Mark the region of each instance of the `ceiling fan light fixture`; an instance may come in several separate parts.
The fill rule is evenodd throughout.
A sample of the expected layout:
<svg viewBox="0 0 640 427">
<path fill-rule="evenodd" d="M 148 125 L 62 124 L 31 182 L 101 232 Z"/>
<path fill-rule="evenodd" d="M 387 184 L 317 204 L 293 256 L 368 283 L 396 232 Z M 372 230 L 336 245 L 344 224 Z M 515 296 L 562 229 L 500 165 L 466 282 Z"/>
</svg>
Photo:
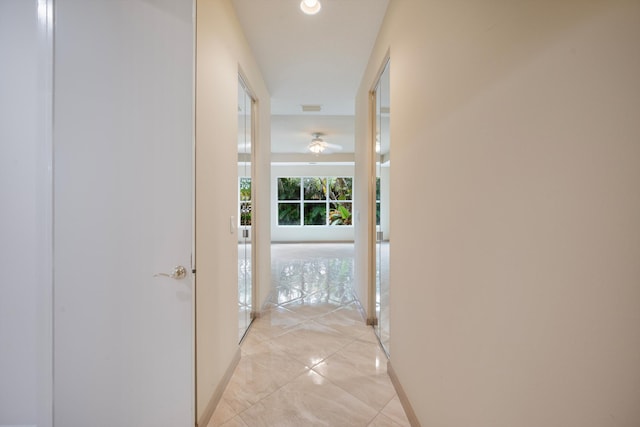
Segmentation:
<svg viewBox="0 0 640 427">
<path fill-rule="evenodd" d="M 313 141 L 309 144 L 308 148 L 311 152 L 317 155 L 318 154 L 322 153 L 325 149 L 326 148 L 322 142 L 320 141 Z"/>
<path fill-rule="evenodd" d="M 324 151 L 327 147 L 326 143 L 319 136 L 319 134 L 313 134 L 314 137 L 308 146 L 308 148 L 313 154 L 318 155 Z"/>
<path fill-rule="evenodd" d="M 310 15 L 314 15 L 318 13 L 321 9 L 321 5 L 319 1 L 317 0 L 302 0 L 300 4 L 300 8 L 305 14 Z"/>
</svg>

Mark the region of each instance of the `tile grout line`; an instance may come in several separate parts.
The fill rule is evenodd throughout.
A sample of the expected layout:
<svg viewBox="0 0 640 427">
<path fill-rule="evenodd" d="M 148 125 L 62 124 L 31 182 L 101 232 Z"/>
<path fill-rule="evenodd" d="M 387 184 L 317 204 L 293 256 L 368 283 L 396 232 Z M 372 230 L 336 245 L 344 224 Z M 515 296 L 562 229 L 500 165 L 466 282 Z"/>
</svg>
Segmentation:
<svg viewBox="0 0 640 427">
<path fill-rule="evenodd" d="M 318 375 L 329 385 L 360 404 L 369 409 L 361 413 L 357 425 L 369 426 L 379 417 L 383 416 L 397 426 L 396 420 L 383 413 L 396 396 L 386 399 L 386 392 L 372 399 L 376 406 L 385 401 L 379 410 L 344 388 L 347 384 L 339 385 L 340 375 L 332 380 L 318 371 L 320 365 L 339 355 L 337 367 L 346 358 L 354 361 L 343 366 L 351 366 L 365 377 L 378 377 L 366 374 L 371 366 L 362 364 L 367 358 L 360 359 L 358 348 L 365 349 L 372 345 L 380 346 L 377 339 L 371 339 L 370 333 L 375 335 L 373 328 L 361 329 L 360 321 L 364 325 L 363 309 L 350 285 L 353 280 L 353 255 L 322 257 L 318 260 L 313 256 L 329 246 L 308 245 L 309 256 L 303 259 L 295 258 L 287 276 L 277 273 L 276 269 L 282 271 L 288 267 L 287 257 L 276 258 L 272 266 L 272 289 L 262 309 L 264 315 L 253 324 L 243 345 L 250 343 L 247 350 L 241 348 L 242 357 L 249 359 L 247 369 L 253 366 L 260 371 L 269 372 L 273 366 L 286 366 L 289 360 L 305 368 L 291 379 L 285 371 L 282 379 L 286 380 L 279 386 L 275 381 L 278 377 L 265 376 L 267 383 L 247 371 L 238 384 L 248 380 L 260 387 L 253 391 L 233 392 L 230 396 L 234 404 L 227 403 L 234 415 L 222 422 L 224 426 L 235 418 L 240 425 L 255 426 L 255 420 L 244 421 L 248 411 L 265 401 L 278 393 L 285 393 L 282 389 L 310 374 Z M 310 352 L 315 336 L 327 343 L 320 355 L 328 348 L 334 349 L 317 362 L 309 364 L 308 361 L 315 361 Z M 294 324 L 272 325 L 271 321 L 277 322 L 280 317 L 295 316 Z M 291 356 L 288 350 L 295 348 L 299 338 L 312 341 L 301 342 L 297 355 L 301 358 Z M 270 408 L 255 409 L 264 417 L 270 413 L 284 415 L 281 411 L 272 412 Z M 274 386 L 278 386 L 253 403 L 249 403 L 250 395 L 257 397 Z M 250 405 L 236 413 L 233 405 L 243 407 L 245 403 Z M 283 297 L 294 297 L 282 302 L 273 302 Z M 296 423 L 303 422 L 299 415 L 294 417 Z M 316 388 L 312 388 L 307 392 L 312 397 Z M 374 413 L 370 419 L 366 420 L 369 410 Z M 353 309 L 357 313 L 357 321 L 353 316 Z M 285 337 L 296 332 L 302 334 Z M 252 346 L 254 353 L 247 352 Z M 274 319 L 266 320 L 272 314 Z M 329 247 L 333 254 L 334 248 Z M 349 416 L 354 416 L 353 410 Z"/>
</svg>

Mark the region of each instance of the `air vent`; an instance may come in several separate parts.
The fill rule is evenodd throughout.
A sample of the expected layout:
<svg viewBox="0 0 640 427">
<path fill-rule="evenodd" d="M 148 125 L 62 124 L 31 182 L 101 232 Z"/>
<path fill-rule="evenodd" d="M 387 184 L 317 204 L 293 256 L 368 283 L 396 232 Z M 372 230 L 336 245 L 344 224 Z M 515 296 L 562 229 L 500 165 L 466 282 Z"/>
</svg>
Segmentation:
<svg viewBox="0 0 640 427">
<path fill-rule="evenodd" d="M 321 110 L 321 105 L 302 105 L 302 111 L 305 112 L 320 112 Z"/>
</svg>

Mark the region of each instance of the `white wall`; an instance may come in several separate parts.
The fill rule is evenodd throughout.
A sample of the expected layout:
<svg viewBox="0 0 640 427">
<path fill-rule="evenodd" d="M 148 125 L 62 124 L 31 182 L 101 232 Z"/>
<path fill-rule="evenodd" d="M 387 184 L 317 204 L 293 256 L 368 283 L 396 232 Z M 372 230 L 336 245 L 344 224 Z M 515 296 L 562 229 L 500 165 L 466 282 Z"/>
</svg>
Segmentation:
<svg viewBox="0 0 640 427">
<path fill-rule="evenodd" d="M 42 2 L 39 21 L 37 3 L 18 0 L 3 0 L 0 4 L 0 110 L 0 221 L 0 332 L 0 425 L 51 426 L 51 204 L 51 182 L 48 168 L 51 153 L 50 116 L 50 85 L 51 71 L 47 38 L 46 2 Z"/>
<path fill-rule="evenodd" d="M 640 224 L 640 127 L 638 118 L 640 110 L 640 4 L 636 1 L 573 1 L 559 2 L 526 0 L 520 2 L 392 1 L 358 95 L 357 110 L 358 147 L 368 147 L 362 140 L 368 120 L 367 94 L 388 48 L 391 59 L 392 208 L 391 299 L 391 361 L 422 425 L 459 427 L 542 426 L 640 426 Z M 416 225 L 414 214 L 402 206 L 415 202 L 423 219 Z M 367 271 L 362 258 L 358 258 L 358 271 Z M 359 149 L 358 161 L 371 154 Z M 406 184 L 420 189 L 420 199 Z"/>
<path fill-rule="evenodd" d="M 277 195 L 277 178 L 282 177 L 328 176 L 341 176 L 354 177 L 354 166 L 346 165 L 284 165 L 271 165 L 271 238 L 273 242 L 311 242 L 334 241 L 347 241 L 352 242 L 354 239 L 354 226 L 328 226 L 324 227 L 318 226 L 279 226 L 277 207 L 278 202 Z M 354 191 L 354 198 L 359 197 Z M 354 217 L 357 215 L 353 212 Z"/>
<path fill-rule="evenodd" d="M 237 144 L 238 136 L 237 121 L 238 73 L 241 69 L 248 84 L 257 101 L 257 138 L 252 143 L 255 164 L 253 181 L 254 195 L 254 248 L 257 252 L 253 273 L 258 284 L 256 307 L 260 307 L 270 291 L 270 263 L 269 192 L 266 186 L 270 181 L 269 157 L 270 153 L 270 96 L 238 21 L 230 0 L 197 0 L 197 69 L 196 92 L 196 203 L 197 307 L 197 419 L 201 420 L 209 403 L 215 400 L 215 392 L 238 351 L 237 264 L 237 223 L 238 193 Z"/>
</svg>

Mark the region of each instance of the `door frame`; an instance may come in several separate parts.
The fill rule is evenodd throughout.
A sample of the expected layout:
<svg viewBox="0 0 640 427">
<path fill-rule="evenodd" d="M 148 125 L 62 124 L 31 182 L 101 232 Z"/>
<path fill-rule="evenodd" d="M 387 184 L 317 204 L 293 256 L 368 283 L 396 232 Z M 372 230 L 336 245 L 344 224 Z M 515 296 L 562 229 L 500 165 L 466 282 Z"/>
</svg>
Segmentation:
<svg viewBox="0 0 640 427">
<path fill-rule="evenodd" d="M 376 273 L 377 269 L 377 260 L 376 256 L 377 246 L 376 195 L 376 180 L 377 176 L 376 167 L 376 160 L 377 155 L 376 151 L 377 117 L 377 89 L 384 72 L 390 64 L 390 50 L 387 50 L 376 73 L 369 91 L 369 119 L 370 137 L 368 142 L 369 162 L 369 186 L 368 190 L 370 199 L 368 214 L 369 225 L 368 230 L 368 239 L 369 243 L 367 248 L 368 258 L 369 280 L 369 297 L 367 302 L 368 314 L 367 324 L 375 328 L 379 326 L 379 320 L 376 309 L 377 287 Z"/>
<path fill-rule="evenodd" d="M 256 175 L 256 149 L 258 145 L 257 116 L 259 110 L 258 105 L 258 99 L 255 92 L 252 88 L 248 78 L 239 64 L 238 67 L 238 77 L 251 101 L 251 121 L 250 126 L 251 148 L 250 159 L 251 165 L 250 169 L 251 177 L 251 223 L 250 230 L 251 252 L 251 296 L 252 302 L 250 316 L 251 320 L 255 319 L 259 313 L 256 309 L 257 292 L 256 285 L 256 274 L 253 273 L 257 266 L 257 237 L 256 210 L 256 191 L 255 187 L 256 183 L 254 179 Z"/>
<path fill-rule="evenodd" d="M 38 0 L 36 8 L 38 23 L 37 31 L 38 57 L 37 83 L 38 107 L 38 127 L 37 132 L 40 143 L 38 162 L 38 175 L 36 180 L 40 194 L 38 202 L 41 208 L 39 218 L 42 246 L 38 255 L 40 261 L 38 303 L 38 356 L 37 363 L 39 396 L 37 402 L 38 425 L 44 427 L 53 427 L 53 339 L 54 313 L 53 309 L 54 299 L 53 242 L 54 237 L 53 228 L 54 215 L 53 210 L 53 170 L 54 166 L 53 115 L 54 31 L 54 0 Z"/>
</svg>

